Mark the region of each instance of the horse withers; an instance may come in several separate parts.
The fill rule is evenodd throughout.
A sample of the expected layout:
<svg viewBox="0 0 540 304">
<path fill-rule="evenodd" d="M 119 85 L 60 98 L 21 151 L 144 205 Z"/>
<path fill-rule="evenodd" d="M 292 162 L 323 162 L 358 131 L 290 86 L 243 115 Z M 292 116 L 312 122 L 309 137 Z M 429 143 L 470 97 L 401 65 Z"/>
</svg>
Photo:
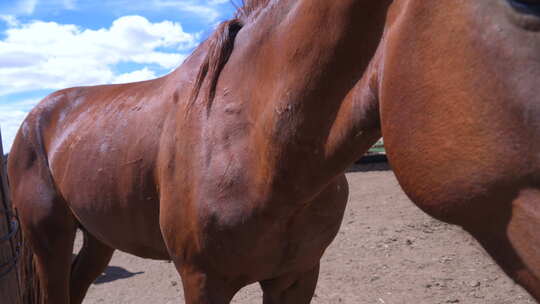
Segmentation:
<svg viewBox="0 0 540 304">
<path fill-rule="evenodd" d="M 317 282 L 320 258 L 338 231 L 347 199 L 347 184 L 343 171 L 379 138 L 378 109 L 372 86 L 376 78 L 374 65 L 369 64 L 381 36 L 389 1 L 353 0 L 246 0 L 234 19 L 226 22 L 175 71 L 160 79 L 128 84 L 73 88 L 55 92 L 43 100 L 23 122 L 10 153 L 9 172 L 14 205 L 20 218 L 27 253 L 24 261 L 33 260 L 36 273 L 34 294 L 26 296 L 34 301 L 54 304 L 81 303 L 89 286 L 107 265 L 116 249 L 147 258 L 172 259 L 182 279 L 187 304 L 228 303 L 239 289 L 250 283 L 260 282 L 264 295 L 264 303 L 309 303 Z M 84 244 L 72 264 L 72 250 L 77 227 L 84 231 Z"/>
</svg>

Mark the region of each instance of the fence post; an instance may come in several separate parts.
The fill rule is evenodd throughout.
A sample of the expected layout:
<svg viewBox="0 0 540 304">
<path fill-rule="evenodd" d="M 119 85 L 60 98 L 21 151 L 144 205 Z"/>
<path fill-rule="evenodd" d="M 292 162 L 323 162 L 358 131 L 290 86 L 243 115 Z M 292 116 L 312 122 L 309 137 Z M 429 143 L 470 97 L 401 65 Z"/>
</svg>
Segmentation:
<svg viewBox="0 0 540 304">
<path fill-rule="evenodd" d="M 2 143 L 1 129 L 0 131 L 0 302 L 4 303 L 15 304 L 21 303 L 18 275 L 17 267 L 17 262 L 20 251 L 18 244 L 18 223 L 12 211 L 9 193 L 6 165 Z"/>
</svg>

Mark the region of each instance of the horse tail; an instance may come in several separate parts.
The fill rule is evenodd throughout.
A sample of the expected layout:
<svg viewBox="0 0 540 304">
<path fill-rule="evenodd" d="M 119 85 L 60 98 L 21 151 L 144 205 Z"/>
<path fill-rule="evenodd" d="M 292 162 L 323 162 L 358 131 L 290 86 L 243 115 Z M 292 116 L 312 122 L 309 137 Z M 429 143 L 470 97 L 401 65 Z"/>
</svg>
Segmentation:
<svg viewBox="0 0 540 304">
<path fill-rule="evenodd" d="M 18 195 L 16 188 L 24 177 L 11 175 L 10 173 L 9 177 L 14 179 L 10 181 L 12 187 L 11 191 L 15 212 L 20 224 L 19 225 L 20 229 L 17 238 L 19 256 L 18 269 L 20 297 L 20 304 L 40 304 L 45 302 L 42 296 L 38 273 L 36 267 L 35 255 L 28 235 L 25 231 L 25 225 L 21 216 L 17 209 Z M 31 159 L 34 166 L 36 161 L 39 161 L 40 158 L 34 156 L 39 155 L 29 141 L 23 134 L 18 134 L 9 156 L 8 167 L 19 167 L 21 163 L 21 159 L 26 160 Z M 20 158 L 19 150 L 23 150 L 24 157 Z M 20 167 L 16 170 L 20 173 Z"/>
<path fill-rule="evenodd" d="M 25 236 L 17 213 L 11 203 L 12 195 L 10 190 L 7 172 L 7 164 L 4 159 L 3 151 L 0 140 L 0 178 L 0 194 L 1 208 L 0 213 L 4 213 L 8 223 L 10 223 L 9 232 L 0 242 L 5 241 L 9 241 L 13 254 L 11 261 L 2 265 L 8 269 L 3 271 L 0 278 L 14 271 L 16 275 L 15 284 L 17 290 L 11 290 L 7 296 L 9 301 L 14 301 L 13 304 L 39 304 L 43 302 L 41 295 L 38 278 L 36 274 L 36 269 L 33 252 Z"/>
<path fill-rule="evenodd" d="M 20 235 L 19 233 L 21 256 L 18 265 L 21 304 L 40 304 L 44 302 L 43 299 L 39 278 L 37 274 L 34 253 L 28 241 L 25 237 L 22 228 Z"/>
<path fill-rule="evenodd" d="M 11 199 L 20 224 L 18 239 L 20 258 L 18 265 L 19 284 L 21 304 L 41 304 L 45 302 L 39 277 L 34 249 L 30 229 L 36 229 L 36 227 L 30 227 L 23 211 L 33 207 L 28 204 L 36 201 L 34 187 L 42 190 L 49 189 L 55 192 L 55 187 L 47 159 L 42 135 L 45 127 L 44 120 L 47 114 L 43 107 L 37 106 L 27 117 L 17 135 L 11 149 L 8 160 L 8 175 L 11 188 Z M 41 102 L 47 102 L 48 97 Z"/>
<path fill-rule="evenodd" d="M 21 226 L 11 204 L 11 199 L 7 173 L 7 158 L 5 158 L 2 143 L 2 137 L 0 131 L 0 217 L 5 218 L 7 226 L 7 235 L 2 235 L 0 239 L 0 244 L 4 244 L 9 243 L 12 255 L 7 262 L 2 263 L 0 267 L 0 280 L 5 279 L 7 284 L 13 289 L 9 290 L 7 294 L 3 295 L 6 301 L 11 301 L 15 304 L 32 304 L 36 303 L 24 299 L 26 288 L 24 278 L 31 274 L 22 270 L 27 268 L 25 259 L 27 254 L 24 249 L 22 238 Z M 34 269 L 29 269 L 31 273 Z"/>
</svg>

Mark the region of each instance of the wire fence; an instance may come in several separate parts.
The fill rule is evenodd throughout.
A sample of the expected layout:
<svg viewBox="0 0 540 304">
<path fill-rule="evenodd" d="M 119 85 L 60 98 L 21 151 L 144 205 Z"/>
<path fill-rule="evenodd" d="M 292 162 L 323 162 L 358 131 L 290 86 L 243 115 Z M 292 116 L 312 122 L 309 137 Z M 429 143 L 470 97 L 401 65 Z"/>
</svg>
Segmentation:
<svg viewBox="0 0 540 304">
<path fill-rule="evenodd" d="M 368 150 L 367 155 L 378 154 L 386 154 L 385 150 L 384 145 L 383 139 L 381 139 Z"/>
</svg>

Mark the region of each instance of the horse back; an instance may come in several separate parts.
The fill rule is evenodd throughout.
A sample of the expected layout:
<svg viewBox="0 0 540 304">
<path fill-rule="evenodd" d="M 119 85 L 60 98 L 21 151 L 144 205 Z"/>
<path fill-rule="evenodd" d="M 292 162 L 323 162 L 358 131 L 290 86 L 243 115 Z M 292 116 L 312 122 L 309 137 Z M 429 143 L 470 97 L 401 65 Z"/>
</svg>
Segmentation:
<svg viewBox="0 0 540 304">
<path fill-rule="evenodd" d="M 29 151 L 42 160 L 57 194 L 67 203 L 82 227 L 111 246 L 143 256 L 165 258 L 166 253 L 159 229 L 159 202 L 154 175 L 161 131 L 167 115 L 171 100 L 166 96 L 165 77 L 156 80 L 129 84 L 73 88 L 55 92 L 43 100 L 29 115 L 24 122 L 14 144 L 14 151 Z M 23 158 L 32 159 L 22 153 L 14 153 L 13 162 Z M 130 241 L 128 235 L 138 235 L 138 241 Z M 19 149 L 19 146 L 28 146 L 32 149 Z"/>
</svg>

